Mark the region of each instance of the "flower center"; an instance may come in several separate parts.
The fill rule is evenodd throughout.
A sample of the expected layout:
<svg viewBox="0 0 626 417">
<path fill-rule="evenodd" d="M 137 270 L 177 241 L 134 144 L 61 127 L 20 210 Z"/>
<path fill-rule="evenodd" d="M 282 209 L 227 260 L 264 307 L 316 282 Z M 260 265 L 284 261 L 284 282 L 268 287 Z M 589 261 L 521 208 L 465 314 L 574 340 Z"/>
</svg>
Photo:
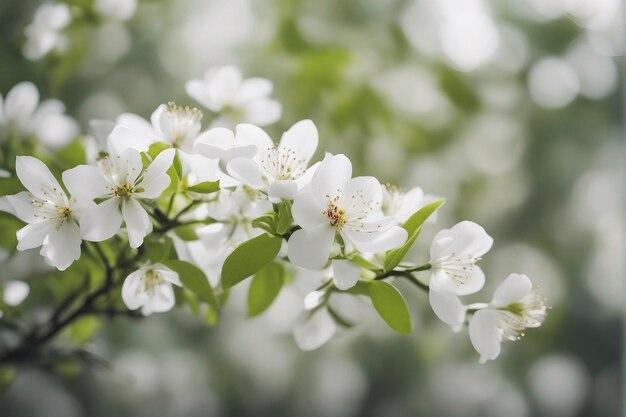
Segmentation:
<svg viewBox="0 0 626 417">
<path fill-rule="evenodd" d="M 479 261 L 482 258 L 469 255 L 457 255 L 455 251 L 450 254 L 435 261 L 430 261 L 433 268 L 441 269 L 445 271 L 450 279 L 451 279 L 459 286 L 464 285 L 465 283 L 470 277 L 475 267 L 475 263 Z"/>
<path fill-rule="evenodd" d="M 345 214 L 345 210 L 339 207 L 332 203 L 329 203 L 328 208 L 322 214 L 327 217 L 331 225 L 341 230 L 345 225 L 347 221 Z"/>
<path fill-rule="evenodd" d="M 293 149 L 281 146 L 269 148 L 261 161 L 261 165 L 264 170 L 276 180 L 294 180 L 300 177 L 305 173 L 307 161 L 305 159 L 299 158 L 297 153 Z"/>
<path fill-rule="evenodd" d="M 182 141 L 184 141 L 189 130 L 195 125 L 200 122 L 203 116 L 202 112 L 196 108 L 192 108 L 188 106 L 182 107 L 173 102 L 168 102 L 167 106 L 165 110 L 168 116 L 170 122 L 171 134 L 170 138 L 174 147 L 180 146 Z"/>
<path fill-rule="evenodd" d="M 134 191 L 134 187 L 131 185 L 127 183 L 120 185 L 116 188 L 113 190 L 113 194 L 117 197 L 123 198 L 127 198 L 131 197 Z"/>
<path fill-rule="evenodd" d="M 520 302 L 509 305 L 498 310 L 501 316 L 500 322 L 498 325 L 502 333 L 503 338 L 513 341 L 521 339 L 524 335 L 523 331 L 527 328 L 535 328 L 540 326 L 543 322 L 545 318 L 547 308 L 545 303 L 545 299 L 540 296 L 536 291 L 532 291 L 523 299 Z"/>
<path fill-rule="evenodd" d="M 68 207 L 59 207 L 58 210 L 58 215 L 62 220 L 66 220 L 70 218 L 72 214 L 72 210 Z"/>
<path fill-rule="evenodd" d="M 143 281 L 144 283 L 144 292 L 150 294 L 154 293 L 155 289 L 162 284 L 163 284 L 164 280 L 161 275 L 161 274 L 156 271 L 151 269 L 151 270 L 146 271 L 145 276 Z"/>
</svg>

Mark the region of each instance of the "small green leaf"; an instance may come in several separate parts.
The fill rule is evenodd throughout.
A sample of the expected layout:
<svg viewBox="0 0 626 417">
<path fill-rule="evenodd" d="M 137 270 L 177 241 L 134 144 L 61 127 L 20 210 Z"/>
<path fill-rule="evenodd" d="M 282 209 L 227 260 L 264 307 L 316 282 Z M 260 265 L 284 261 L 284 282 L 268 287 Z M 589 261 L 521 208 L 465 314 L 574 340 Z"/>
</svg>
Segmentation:
<svg viewBox="0 0 626 417">
<path fill-rule="evenodd" d="M 280 292 L 284 282 L 284 269 L 282 265 L 274 262 L 267 265 L 255 274 L 250 286 L 247 303 L 248 307 L 248 316 L 253 317 L 265 311 L 272 303 Z"/>
<path fill-rule="evenodd" d="M 182 163 L 178 152 L 177 150 L 173 161 L 173 165 L 179 178 L 183 178 L 183 172 Z"/>
<path fill-rule="evenodd" d="M 179 226 L 173 229 L 174 233 L 180 238 L 185 241 L 195 241 L 199 239 L 195 231 L 197 225 L 182 225 L 184 226 Z"/>
<path fill-rule="evenodd" d="M 217 181 L 211 181 L 201 182 L 187 188 L 188 191 L 199 193 L 207 194 L 219 191 L 220 185 L 219 180 Z"/>
<path fill-rule="evenodd" d="M 216 307 L 218 306 L 218 302 L 206 276 L 203 271 L 194 265 L 188 262 L 180 260 L 170 260 L 163 262 L 163 264 L 178 273 L 180 279 L 184 287 L 197 295 L 202 300 Z"/>
<path fill-rule="evenodd" d="M 254 274 L 268 264 L 277 256 L 282 244 L 282 238 L 268 235 L 269 234 L 262 234 L 241 244 L 225 259 L 222 271 L 222 286 L 225 288 L 230 288 L 244 279 Z"/>
<path fill-rule="evenodd" d="M 373 281 L 369 283 L 369 294 L 375 308 L 386 323 L 397 332 L 406 334 L 411 333 L 411 321 L 408 309 L 404 300 L 401 294 L 395 287 L 388 283 L 383 281 Z"/>
<path fill-rule="evenodd" d="M 156 158 L 157 155 L 163 151 L 170 148 L 171 147 L 166 144 L 161 142 L 155 142 L 149 146 L 147 153 L 152 159 Z"/>
<path fill-rule="evenodd" d="M 290 228 L 293 221 L 291 210 L 292 203 L 288 200 L 284 200 L 279 206 L 278 215 L 277 213 L 276 230 L 277 234 L 282 235 L 286 233 Z"/>
<path fill-rule="evenodd" d="M 412 215 L 405 223 L 402 227 L 408 232 L 408 238 L 404 245 L 399 248 L 387 252 L 385 259 L 384 267 L 385 271 L 390 271 L 398 265 L 412 246 L 420 233 L 422 224 L 446 201 L 442 199 L 424 206 Z"/>
</svg>

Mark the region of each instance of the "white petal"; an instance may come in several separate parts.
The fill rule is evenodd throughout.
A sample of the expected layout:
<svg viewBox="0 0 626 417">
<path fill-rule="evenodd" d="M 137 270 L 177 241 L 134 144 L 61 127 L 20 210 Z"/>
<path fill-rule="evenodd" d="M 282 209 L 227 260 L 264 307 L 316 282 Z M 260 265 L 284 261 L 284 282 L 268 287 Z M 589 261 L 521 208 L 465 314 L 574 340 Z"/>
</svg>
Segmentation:
<svg viewBox="0 0 626 417">
<path fill-rule="evenodd" d="M 318 145 L 318 132 L 314 123 L 310 120 L 303 120 L 296 123 L 288 130 L 283 134 L 280 142 L 280 146 L 294 150 L 300 159 L 304 159 L 308 162 L 312 157 L 316 150 Z"/>
<path fill-rule="evenodd" d="M 462 286 L 458 287 L 456 294 L 461 296 L 466 295 L 474 294 L 481 290 L 484 286 L 485 282 L 485 277 L 484 273 L 480 267 L 474 265 L 470 271 Z"/>
<path fill-rule="evenodd" d="M 10 195 L 3 197 L 8 203 L 11 206 L 12 210 L 6 210 L 17 217 L 21 220 L 28 223 L 41 222 L 41 217 L 39 217 L 39 210 L 31 204 L 32 198 L 29 192 L 24 191 L 14 195 Z"/>
<path fill-rule="evenodd" d="M 93 200 L 111 193 L 111 184 L 98 169 L 92 166 L 84 165 L 80 165 L 63 172 L 62 177 L 63 181 L 67 188 L 71 196 L 78 200 Z"/>
<path fill-rule="evenodd" d="M 117 117 L 116 124 L 124 126 L 133 131 L 141 136 L 149 138 L 156 136 L 156 132 L 150 122 L 138 115 L 131 113 L 124 113 Z"/>
<path fill-rule="evenodd" d="M 336 287 L 342 291 L 353 287 L 359 280 L 361 271 L 359 266 L 344 260 L 333 260 L 331 263 L 333 270 L 333 280 Z"/>
<path fill-rule="evenodd" d="M 119 230 L 122 222 L 122 217 L 119 206 L 120 202 L 118 198 L 111 198 L 100 203 L 91 209 L 82 214 L 79 218 L 80 229 L 85 240 L 94 241 L 102 241 L 110 238 L 116 234 Z"/>
<path fill-rule="evenodd" d="M 236 146 L 247 146 L 252 145 L 256 147 L 257 151 L 262 150 L 266 150 L 273 147 L 274 143 L 264 130 L 252 124 L 243 123 L 236 126 L 235 133 L 235 140 Z"/>
<path fill-rule="evenodd" d="M 10 306 L 16 306 L 22 303 L 28 295 L 30 291 L 30 287 L 26 282 L 14 280 L 6 281 L 4 284 L 3 298 L 5 303 Z"/>
<path fill-rule="evenodd" d="M 313 291 L 306 294 L 304 298 L 304 307 L 305 311 L 309 311 L 314 309 L 318 307 L 321 303 L 326 293 L 325 291 L 316 290 L 318 291 Z"/>
<path fill-rule="evenodd" d="M 318 270 L 323 268 L 328 260 L 331 250 L 335 235 L 335 229 L 328 224 L 323 224 L 311 230 L 301 229 L 293 233 L 288 242 L 288 257 L 293 264 L 309 269 Z"/>
<path fill-rule="evenodd" d="M 457 326 L 463 324 L 465 317 L 466 309 L 458 298 L 454 293 L 445 291 L 445 292 L 430 290 L 429 293 L 429 302 L 434 312 L 440 320 L 452 326 Z"/>
<path fill-rule="evenodd" d="M 20 82 L 11 89 L 5 98 L 4 109 L 4 117 L 8 120 L 16 120 L 25 121 L 32 115 L 39 101 L 39 94 L 36 86 L 31 82 Z"/>
<path fill-rule="evenodd" d="M 532 282 L 526 275 L 520 274 L 512 273 L 498 286 L 494 293 L 492 305 L 499 307 L 507 306 L 516 303 L 520 301 L 529 294 L 532 288 Z"/>
<path fill-rule="evenodd" d="M 345 185 L 343 189 L 343 193 L 338 203 L 339 207 L 345 207 L 348 214 L 352 205 L 356 203 L 357 209 L 362 210 L 362 205 L 367 204 L 375 210 L 380 210 L 382 202 L 382 187 L 376 178 L 369 176 L 363 176 L 350 179 Z"/>
<path fill-rule="evenodd" d="M 21 251 L 38 247 L 43 244 L 50 233 L 54 230 L 57 225 L 57 220 L 48 220 L 43 222 L 28 224 L 16 232 L 18 242 L 17 246 L 17 250 Z"/>
<path fill-rule="evenodd" d="M 151 125 L 154 129 L 158 129 L 162 134 L 167 134 L 163 128 L 165 127 L 163 122 L 167 122 L 166 120 L 168 117 L 166 113 L 167 106 L 164 104 L 160 104 L 151 115 L 150 119 Z"/>
<path fill-rule="evenodd" d="M 17 216 L 16 210 L 13 205 L 9 201 L 9 196 L 0 196 L 0 212 L 5 212 Z M 28 200 L 29 193 L 27 192 L 17 193 L 19 194 L 25 194 L 26 199 L 25 203 L 31 208 L 27 208 L 28 212 L 27 215 L 31 220 L 36 212 L 30 204 Z"/>
<path fill-rule="evenodd" d="M 235 137 L 233 132 L 229 129 L 221 127 L 217 127 L 208 130 L 198 136 L 194 145 L 194 151 L 205 157 L 213 159 L 219 159 L 223 158 L 225 152 L 223 151 L 233 148 L 235 145 Z"/>
<path fill-rule="evenodd" d="M 295 181 L 285 180 L 274 180 L 270 185 L 268 189 L 268 195 L 270 198 L 283 199 L 287 199 L 292 200 L 296 195 L 298 190 L 298 186 Z"/>
<path fill-rule="evenodd" d="M 144 189 L 143 193 L 138 193 L 138 195 L 144 198 L 158 198 L 164 190 L 169 186 L 171 180 L 170 179 L 166 172 L 171 166 L 176 153 L 175 149 L 166 149 L 159 153 L 144 172 L 142 179 L 137 186 Z"/>
<path fill-rule="evenodd" d="M 79 259 L 81 254 L 81 242 L 82 242 L 80 230 L 77 224 L 73 221 L 66 221 L 59 229 L 55 229 L 51 231 L 48 237 L 48 241 L 43 245 L 40 252 L 46 259 L 48 263 L 62 271 L 68 268 L 74 261 Z"/>
<path fill-rule="evenodd" d="M 471 318 L 469 324 L 469 333 L 471 342 L 474 347 L 481 357 L 479 362 L 483 363 L 489 360 L 495 359 L 499 356 L 501 349 L 501 338 L 500 331 L 498 327 L 499 321 L 499 313 L 491 310 L 478 310 Z"/>
<path fill-rule="evenodd" d="M 158 139 L 154 133 L 150 135 L 130 129 L 124 125 L 117 125 L 109 135 L 107 144 L 109 152 L 112 154 L 119 155 L 129 148 L 141 152 L 145 152 L 149 149 L 150 145 L 158 141 Z"/>
<path fill-rule="evenodd" d="M 328 223 L 328 219 L 323 215 L 323 211 L 326 209 L 314 195 L 310 193 L 301 193 L 296 196 L 292 209 L 292 213 L 295 223 L 306 229 L 312 229 L 324 223 Z"/>
<path fill-rule="evenodd" d="M 256 162 L 247 158 L 236 158 L 228 161 L 227 168 L 228 174 L 249 186 L 256 189 L 263 189 L 267 187 L 267 183 L 263 180 L 263 176 L 261 172 L 260 168 Z"/>
<path fill-rule="evenodd" d="M 170 283 L 165 282 L 157 286 L 154 290 L 154 294 L 151 295 L 148 300 L 141 313 L 148 314 L 154 312 L 166 312 L 172 309 L 175 304 L 175 297 L 173 289 Z"/>
<path fill-rule="evenodd" d="M 326 309 L 322 309 L 314 313 L 310 318 L 308 312 L 301 315 L 295 324 L 293 331 L 294 337 L 297 344 L 302 350 L 307 351 L 315 350 L 330 340 L 336 331 L 336 324 Z"/>
<path fill-rule="evenodd" d="M 216 103 L 209 97 L 207 89 L 207 85 L 204 80 L 196 79 L 188 81 L 185 85 L 185 90 L 189 96 L 205 107 L 214 112 L 219 112 L 220 106 Z"/>
<path fill-rule="evenodd" d="M 44 163 L 38 159 L 30 156 L 18 156 L 16 159 L 16 172 L 18 177 L 26 189 L 37 198 L 44 200 L 50 200 L 59 203 L 63 203 L 66 198 L 64 193 L 59 183 Z"/>
<path fill-rule="evenodd" d="M 340 195 L 346 183 L 351 179 L 352 171 L 352 166 L 350 161 L 344 154 L 334 155 L 327 153 L 324 159 L 313 176 L 311 185 L 313 193 L 332 200 L 335 196 Z"/>
<path fill-rule="evenodd" d="M 131 198 L 123 200 L 122 205 L 122 215 L 126 224 L 129 239 L 129 243 L 132 248 L 138 248 L 142 243 L 146 235 L 151 232 L 153 226 L 146 211 L 136 200 Z"/>
<path fill-rule="evenodd" d="M 474 265 L 469 271 L 455 271 L 454 273 L 459 276 L 452 277 L 448 275 L 448 272 L 442 269 L 434 268 L 431 271 L 431 276 L 429 285 L 432 290 L 439 291 L 448 291 L 460 296 L 473 294 L 479 291 L 483 288 L 485 281 L 485 276 L 482 270 L 478 266 Z"/>
<path fill-rule="evenodd" d="M 406 242 L 408 234 L 406 230 L 398 226 L 393 226 L 393 227 L 383 232 L 377 233 L 364 233 L 357 230 L 345 230 L 342 232 L 342 236 L 346 236 L 350 242 L 352 242 L 359 252 L 382 253 L 392 249 L 398 248 Z"/>
<path fill-rule="evenodd" d="M 144 287 L 143 279 L 145 275 L 145 271 L 143 268 L 133 272 L 126 277 L 122 286 L 121 295 L 123 301 L 129 309 L 134 310 L 144 305 L 147 299 L 147 294 L 143 291 Z"/>
<path fill-rule="evenodd" d="M 279 120 L 282 113 L 282 107 L 280 103 L 274 100 L 267 98 L 261 98 L 245 104 L 243 120 L 250 123 L 260 126 L 267 126 Z"/>
<path fill-rule="evenodd" d="M 273 84 L 270 80 L 262 78 L 250 78 L 242 81 L 237 92 L 235 103 L 240 104 L 255 100 L 270 95 L 273 89 Z"/>
<path fill-rule="evenodd" d="M 158 263 L 153 265 L 153 269 L 159 273 L 167 281 L 180 287 L 182 287 L 182 283 L 179 276 L 176 272 L 162 264 Z"/>
<path fill-rule="evenodd" d="M 91 133 L 95 138 L 97 142 L 99 150 L 102 151 L 106 150 L 108 136 L 111 134 L 116 125 L 115 123 L 108 120 L 93 119 L 88 122 Z"/>
<path fill-rule="evenodd" d="M 450 229 L 449 235 L 452 239 L 443 250 L 444 255 L 454 252 L 458 256 L 482 257 L 492 247 L 493 240 L 480 225 L 470 221 L 464 221 L 457 224 Z"/>
</svg>

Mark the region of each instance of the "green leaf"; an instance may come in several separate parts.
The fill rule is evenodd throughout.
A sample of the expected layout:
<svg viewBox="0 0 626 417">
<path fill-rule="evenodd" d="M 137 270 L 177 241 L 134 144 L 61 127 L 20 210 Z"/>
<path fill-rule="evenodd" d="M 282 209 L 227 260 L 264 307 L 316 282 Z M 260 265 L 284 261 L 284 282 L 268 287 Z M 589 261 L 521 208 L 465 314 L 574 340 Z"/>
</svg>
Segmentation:
<svg viewBox="0 0 626 417">
<path fill-rule="evenodd" d="M 248 307 L 248 316 L 253 317 L 265 311 L 272 303 L 280 292 L 284 282 L 284 269 L 282 265 L 274 262 L 267 265 L 255 274 L 250 286 L 247 303 Z"/>
<path fill-rule="evenodd" d="M 184 226 L 179 226 L 173 229 L 174 233 L 180 238 L 185 241 L 195 241 L 199 239 L 195 231 L 197 225 L 182 225 Z"/>
<path fill-rule="evenodd" d="M 211 181 L 201 182 L 187 188 L 188 191 L 199 193 L 207 194 L 219 191 L 220 187 L 219 179 L 218 181 Z"/>
<path fill-rule="evenodd" d="M 178 273 L 183 286 L 197 295 L 202 300 L 217 308 L 218 302 L 206 276 L 203 271 L 194 265 L 188 262 L 180 260 L 170 260 L 163 262 L 163 264 Z"/>
<path fill-rule="evenodd" d="M 292 202 L 287 200 L 280 203 L 277 217 L 276 226 L 276 232 L 281 235 L 285 234 L 290 228 L 293 221 L 291 210 Z"/>
<path fill-rule="evenodd" d="M 160 153 L 165 150 L 171 148 L 167 144 L 159 142 L 154 142 L 156 143 L 151 144 L 147 152 L 149 156 L 153 159 Z"/>
<path fill-rule="evenodd" d="M 258 236 L 240 244 L 226 259 L 222 269 L 222 286 L 226 289 L 231 287 L 260 270 L 273 260 L 278 254 L 280 250 L 282 242 L 282 238 L 268 235 L 269 234 L 262 234 Z"/>
<path fill-rule="evenodd" d="M 397 332 L 407 334 L 411 333 L 411 321 L 408 309 L 404 300 L 401 294 L 395 287 L 388 283 L 383 281 L 373 281 L 369 283 L 369 294 L 375 308 L 386 323 Z"/>
<path fill-rule="evenodd" d="M 183 171 L 182 164 L 178 151 L 176 151 L 175 156 L 173 161 L 173 165 L 178 176 L 178 178 L 183 178 Z"/>
<path fill-rule="evenodd" d="M 423 207 L 413 214 L 405 223 L 402 227 L 408 232 L 408 238 L 404 245 L 399 248 L 389 251 L 387 253 L 385 257 L 384 270 L 389 271 L 396 267 L 402 260 L 414 243 L 420 233 L 422 224 L 446 201 L 442 199 L 429 204 Z"/>
</svg>

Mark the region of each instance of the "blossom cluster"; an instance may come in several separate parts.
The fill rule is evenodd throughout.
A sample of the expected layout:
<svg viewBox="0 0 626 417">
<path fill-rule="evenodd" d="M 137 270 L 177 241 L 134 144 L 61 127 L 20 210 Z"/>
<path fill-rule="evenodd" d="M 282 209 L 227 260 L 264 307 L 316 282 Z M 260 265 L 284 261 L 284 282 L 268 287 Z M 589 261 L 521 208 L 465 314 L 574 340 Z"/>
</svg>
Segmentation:
<svg viewBox="0 0 626 417">
<path fill-rule="evenodd" d="M 317 161 L 319 136 L 312 120 L 297 121 L 275 141 L 261 127 L 279 120 L 282 106 L 271 98 L 272 82 L 261 78 L 244 79 L 238 67 L 210 68 L 203 78 L 187 82 L 186 92 L 215 116 L 203 129 L 201 110 L 171 102 L 158 106 L 148 121 L 132 113 L 121 114 L 115 121 L 93 120 L 84 164 L 62 171 L 60 182 L 42 161 L 32 156 L 17 156 L 14 172 L 26 190 L 3 198 L 0 206 L 27 224 L 17 232 L 18 250 L 38 248 L 47 263 L 61 271 L 81 260 L 81 255 L 95 243 L 115 240 L 139 254 L 152 236 L 172 244 L 174 251 L 156 261 L 136 258 L 135 271 L 124 277 L 119 289 L 122 301 L 131 310 L 140 309 L 144 315 L 168 311 L 176 305 L 180 287 L 199 294 L 200 300 L 218 309 L 228 288 L 249 277 L 278 272 L 282 284 L 286 274 L 309 269 L 327 277 L 322 286 L 304 298 L 304 311 L 294 328 L 295 341 L 305 350 L 315 349 L 330 339 L 343 321 L 328 303 L 332 295 L 340 293 L 369 297 L 385 322 L 401 333 L 411 332 L 409 312 L 399 291 L 385 280 L 405 278 L 428 291 L 433 313 L 456 330 L 469 323 L 470 340 L 484 361 L 498 357 L 501 341 L 519 339 L 526 328 L 541 326 L 547 309 L 526 275 L 511 274 L 502 282 L 489 303 L 462 304 L 461 297 L 479 292 L 485 284 L 485 275 L 476 263 L 489 251 L 494 240 L 477 224 L 466 220 L 437 233 L 431 245 L 429 262 L 420 266 L 406 258 L 422 227 L 431 227 L 443 199 L 425 194 L 419 186 L 406 191 L 369 176 L 353 176 L 352 163 L 346 155 L 327 153 Z M 17 129 L 33 129 L 37 103 L 32 84 L 22 83 L 8 93 L 0 121 Z"/>
</svg>

